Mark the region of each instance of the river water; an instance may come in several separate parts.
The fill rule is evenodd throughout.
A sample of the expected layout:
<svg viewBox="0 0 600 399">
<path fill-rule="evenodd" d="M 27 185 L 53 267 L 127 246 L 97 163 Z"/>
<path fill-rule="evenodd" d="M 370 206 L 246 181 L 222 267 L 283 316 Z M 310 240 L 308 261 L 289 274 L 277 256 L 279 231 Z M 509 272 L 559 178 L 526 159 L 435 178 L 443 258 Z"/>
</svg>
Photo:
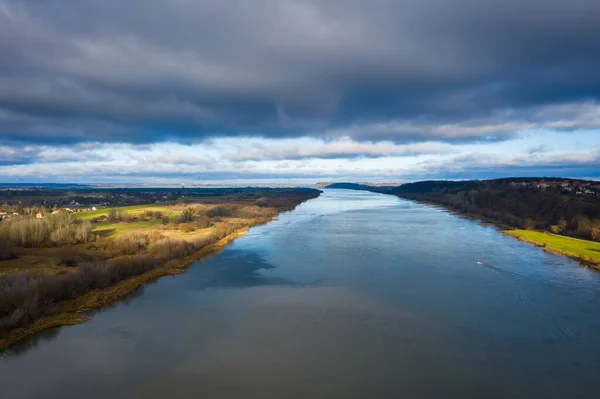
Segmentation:
<svg viewBox="0 0 600 399">
<path fill-rule="evenodd" d="M 495 229 L 452 214 L 441 209 L 375 193 L 326 189 L 321 197 L 309 201 L 271 223 L 256 228 L 211 259 L 194 264 L 185 274 L 160 279 L 126 300 L 98 312 L 85 324 L 54 330 L 12 348 L 0 360 L 0 398 L 16 398 L 456 398 L 597 398 L 600 394 L 600 273 L 497 233 Z"/>
</svg>

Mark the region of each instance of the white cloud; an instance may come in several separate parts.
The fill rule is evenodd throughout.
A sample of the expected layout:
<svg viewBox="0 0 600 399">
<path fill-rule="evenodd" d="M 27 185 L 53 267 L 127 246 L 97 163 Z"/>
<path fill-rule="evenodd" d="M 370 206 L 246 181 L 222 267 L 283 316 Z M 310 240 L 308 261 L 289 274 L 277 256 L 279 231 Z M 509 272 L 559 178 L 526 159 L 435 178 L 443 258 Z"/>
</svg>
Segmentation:
<svg viewBox="0 0 600 399">
<path fill-rule="evenodd" d="M 0 147 L 0 175 L 3 181 L 52 181 L 56 180 L 80 182 L 107 181 L 133 182 L 142 181 L 188 181 L 192 182 L 213 181 L 261 181 L 303 179 L 314 182 L 320 180 L 360 180 L 395 181 L 451 177 L 481 177 L 503 175 L 562 173 L 586 177 L 600 176 L 600 135 L 594 132 L 571 134 L 546 132 L 537 133 L 510 141 L 463 145 L 452 145 L 435 142 L 401 145 L 388 142 L 357 142 L 347 139 L 328 142 L 314 139 L 270 139 L 240 138 L 218 139 L 201 144 L 185 145 L 174 143 L 161 143 L 145 145 L 88 143 L 76 146 L 50 147 Z M 540 145 L 548 140 L 553 141 L 555 149 L 532 153 L 527 150 Z"/>
<path fill-rule="evenodd" d="M 326 142 L 322 140 L 313 139 L 309 140 L 283 140 L 267 142 L 256 142 L 246 147 L 240 148 L 224 157 L 230 161 L 257 160 L 278 160 L 312 158 L 374 158 L 396 156 L 410 156 L 428 154 L 440 154 L 452 152 L 452 145 L 434 142 L 428 142 L 406 145 L 399 145 L 389 142 L 357 142 L 350 139 L 343 139 Z"/>
</svg>

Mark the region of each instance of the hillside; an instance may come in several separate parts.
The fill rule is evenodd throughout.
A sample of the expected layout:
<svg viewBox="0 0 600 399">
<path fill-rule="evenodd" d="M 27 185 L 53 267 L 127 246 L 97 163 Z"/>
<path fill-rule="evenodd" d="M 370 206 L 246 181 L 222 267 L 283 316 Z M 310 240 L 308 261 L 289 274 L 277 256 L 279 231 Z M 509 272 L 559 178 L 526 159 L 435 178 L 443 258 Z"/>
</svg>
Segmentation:
<svg viewBox="0 0 600 399">
<path fill-rule="evenodd" d="M 405 198 L 440 204 L 464 213 L 482 217 L 494 222 L 513 228 L 536 229 L 587 239 L 600 240 L 600 186 L 598 182 L 568 179 L 539 178 L 507 179 L 464 181 L 425 181 L 407 184 L 392 189 L 389 193 Z"/>
</svg>

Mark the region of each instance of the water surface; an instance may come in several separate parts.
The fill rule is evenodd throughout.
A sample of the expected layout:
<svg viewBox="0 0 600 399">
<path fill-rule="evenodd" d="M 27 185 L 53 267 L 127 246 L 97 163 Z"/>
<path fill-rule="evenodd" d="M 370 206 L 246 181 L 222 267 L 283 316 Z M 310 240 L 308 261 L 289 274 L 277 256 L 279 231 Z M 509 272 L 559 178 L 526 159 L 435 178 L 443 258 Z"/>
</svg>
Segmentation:
<svg viewBox="0 0 600 399">
<path fill-rule="evenodd" d="M 193 265 L 185 274 L 164 278 L 142 289 L 126 301 L 98 312 L 85 324 L 55 330 L 14 347 L 0 359 L 0 398 L 8 398 L 342 398 L 509 398 L 597 398 L 600 390 L 600 273 L 500 234 L 495 229 L 454 215 L 441 209 L 375 193 L 327 189 L 322 196 L 280 216 L 277 221 L 256 228 L 212 259 Z"/>
</svg>

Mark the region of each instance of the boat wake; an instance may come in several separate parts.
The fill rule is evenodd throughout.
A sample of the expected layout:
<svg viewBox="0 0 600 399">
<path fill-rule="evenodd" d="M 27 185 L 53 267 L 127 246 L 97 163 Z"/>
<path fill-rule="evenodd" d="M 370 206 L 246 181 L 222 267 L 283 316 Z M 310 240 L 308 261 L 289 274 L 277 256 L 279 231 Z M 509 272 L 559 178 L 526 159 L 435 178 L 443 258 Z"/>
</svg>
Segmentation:
<svg viewBox="0 0 600 399">
<path fill-rule="evenodd" d="M 541 308 L 537 302 L 523 291 L 520 287 L 516 285 L 511 276 L 525 277 L 521 275 L 521 274 L 493 266 L 483 262 L 476 260 L 475 264 L 483 266 L 499 278 L 509 283 L 514 293 L 519 299 L 517 304 L 521 302 L 525 303 L 535 312 L 545 317 L 554 324 L 559 335 L 568 342 L 572 344 L 579 349 L 585 349 L 589 347 L 589 343 L 582 339 L 580 335 L 574 332 L 554 314 Z M 539 281 L 536 279 L 529 279 L 532 280 Z"/>
</svg>

